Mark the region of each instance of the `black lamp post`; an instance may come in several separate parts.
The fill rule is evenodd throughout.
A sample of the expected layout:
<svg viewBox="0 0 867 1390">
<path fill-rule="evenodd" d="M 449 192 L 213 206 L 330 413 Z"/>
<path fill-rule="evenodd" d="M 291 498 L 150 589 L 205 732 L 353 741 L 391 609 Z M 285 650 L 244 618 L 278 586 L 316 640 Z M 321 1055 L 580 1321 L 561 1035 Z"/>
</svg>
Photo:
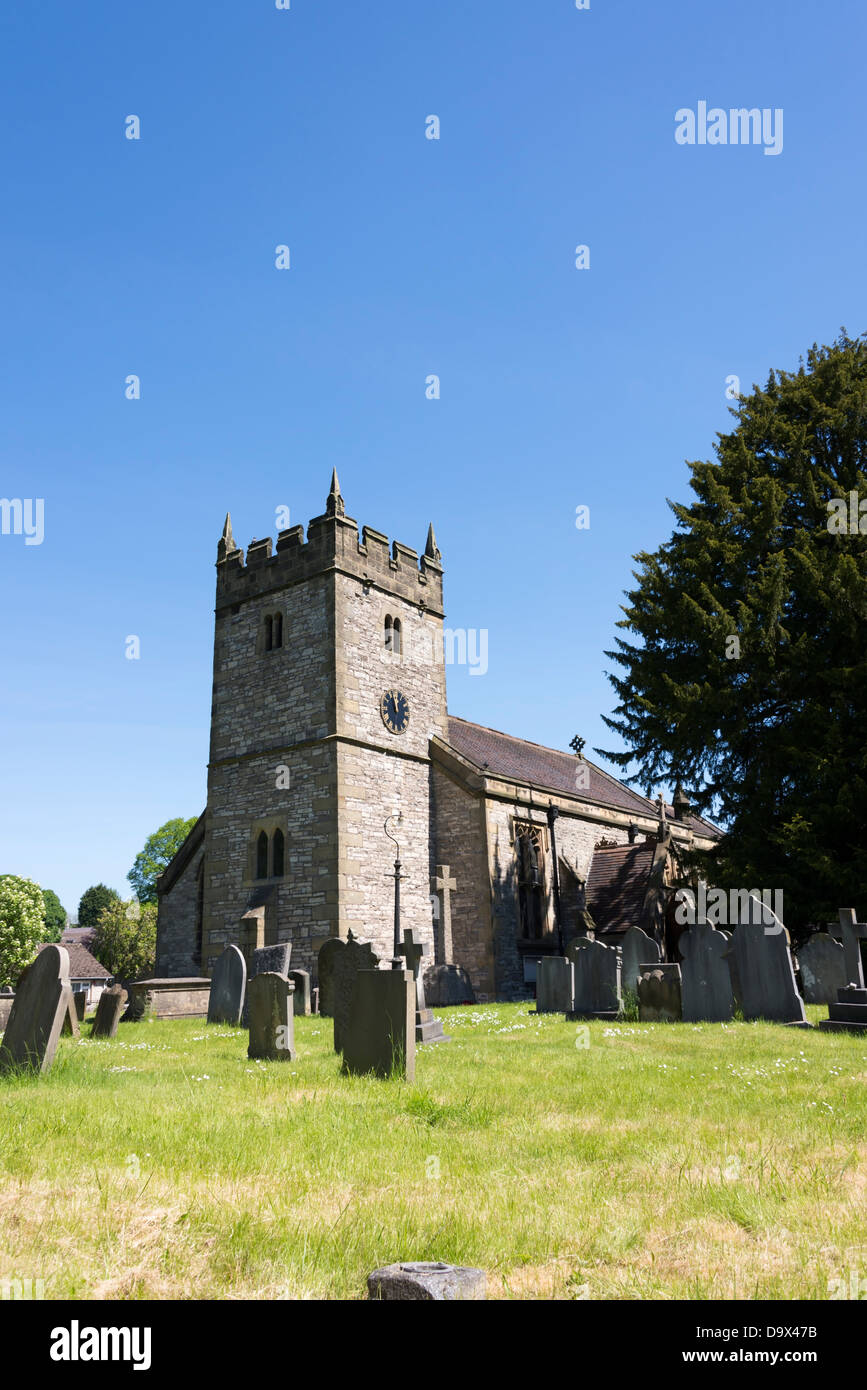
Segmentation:
<svg viewBox="0 0 867 1390">
<path fill-rule="evenodd" d="M 555 830 L 555 822 L 559 815 L 559 812 L 552 802 L 548 804 L 547 818 L 551 839 L 553 878 L 552 876 L 554 901 L 555 917 L 560 955 L 564 957 L 565 951 L 561 915 L 561 907 L 559 877 Z"/>
<path fill-rule="evenodd" d="M 397 970 L 402 969 L 404 963 L 399 953 L 401 945 L 400 906 L 400 883 L 402 878 L 401 871 L 400 846 L 398 841 L 388 828 L 390 820 L 400 825 L 403 813 L 399 812 L 395 815 L 389 816 L 384 823 L 384 830 L 387 837 L 396 845 L 396 857 L 394 863 L 394 931 L 392 969 Z"/>
</svg>

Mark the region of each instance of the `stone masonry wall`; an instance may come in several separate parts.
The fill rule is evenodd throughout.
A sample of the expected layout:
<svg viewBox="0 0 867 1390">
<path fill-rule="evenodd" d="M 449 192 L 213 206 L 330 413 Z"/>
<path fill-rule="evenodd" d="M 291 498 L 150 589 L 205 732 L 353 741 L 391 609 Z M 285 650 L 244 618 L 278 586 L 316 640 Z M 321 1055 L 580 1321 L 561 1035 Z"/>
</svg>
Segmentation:
<svg viewBox="0 0 867 1390">
<path fill-rule="evenodd" d="M 200 974 L 202 967 L 197 958 L 196 920 L 198 885 L 198 872 L 203 856 L 202 849 L 191 858 L 170 891 L 159 896 L 157 953 L 154 973 L 156 977 L 192 977 Z"/>
<path fill-rule="evenodd" d="M 451 893 L 451 911 L 454 961 L 469 972 L 479 1002 L 494 998 L 496 994 L 493 947 L 491 932 L 492 908 L 490 877 L 485 835 L 484 807 L 481 799 L 461 786 L 440 767 L 433 764 L 433 807 L 434 815 L 432 869 L 439 863 L 448 864 L 457 886 Z"/>
</svg>

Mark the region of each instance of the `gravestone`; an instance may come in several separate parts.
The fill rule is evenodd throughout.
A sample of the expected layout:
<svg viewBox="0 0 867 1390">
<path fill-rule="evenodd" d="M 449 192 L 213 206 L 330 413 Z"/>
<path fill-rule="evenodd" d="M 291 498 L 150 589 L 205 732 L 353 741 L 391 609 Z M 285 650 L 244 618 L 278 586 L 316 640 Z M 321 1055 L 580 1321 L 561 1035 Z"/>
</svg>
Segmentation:
<svg viewBox="0 0 867 1390">
<path fill-rule="evenodd" d="M 813 934 L 798 952 L 798 958 L 804 1002 L 808 1004 L 831 1004 L 837 1001 L 839 990 L 847 986 L 844 947 L 825 932 Z"/>
<path fill-rule="evenodd" d="M 311 1012 L 311 978 L 309 972 L 299 969 L 288 971 L 288 977 L 295 986 L 294 1003 L 294 1016 L 309 1016 Z"/>
<path fill-rule="evenodd" d="M 840 934 L 842 938 L 847 986 L 861 989 L 865 988 L 867 972 L 865 965 L 865 950 L 867 950 L 867 924 L 857 922 L 855 909 L 850 908 L 839 910 Z"/>
<path fill-rule="evenodd" d="M 447 1301 L 484 1300 L 486 1296 L 486 1275 L 482 1269 L 449 1265 L 441 1262 L 409 1262 L 383 1267 L 372 1272 L 367 1279 L 369 1300 L 382 1301 Z"/>
<path fill-rule="evenodd" d="M 621 1011 L 621 956 L 618 948 L 584 938 L 576 938 L 567 948 L 567 957 L 572 961 L 574 969 L 574 1002 L 572 1016 L 581 1017 L 615 1018 Z"/>
<path fill-rule="evenodd" d="M 643 968 L 649 968 L 661 960 L 660 946 L 654 939 L 637 926 L 631 926 L 625 933 L 620 943 L 621 953 L 621 989 L 637 994 L 638 978 Z"/>
<path fill-rule="evenodd" d="M 243 1017 L 247 982 L 247 966 L 242 952 L 237 946 L 229 944 L 217 959 L 212 972 L 207 1021 L 212 1024 L 226 1024 L 237 1027 Z"/>
<path fill-rule="evenodd" d="M 343 1070 L 349 1074 L 375 1074 L 386 1079 L 395 1074 L 412 1083 L 415 1075 L 416 1033 L 416 989 L 411 970 L 366 970 L 355 971 L 351 1011 L 343 1035 Z"/>
<path fill-rule="evenodd" d="M 397 952 L 405 958 L 407 967 L 412 972 L 416 990 L 415 1038 L 418 1045 L 451 1040 L 445 1035 L 441 1022 L 435 1018 L 431 1009 L 427 1007 L 424 990 L 424 983 L 421 967 L 422 958 L 427 952 L 427 947 L 420 943 L 414 943 L 412 930 L 404 932 L 403 943 Z"/>
<path fill-rule="evenodd" d="M 47 1072 L 53 1061 L 65 1019 L 74 1007 L 69 979 L 69 955 L 65 948 L 51 943 L 41 951 L 19 980 L 14 1001 L 0 1047 L 0 1074 L 18 1067 L 28 1067 L 39 1072 Z"/>
<path fill-rule="evenodd" d="M 572 961 L 565 957 L 544 956 L 539 959 L 537 978 L 536 1009 L 537 1014 L 553 1012 L 565 1014 L 571 1012 L 573 1006 L 574 986 L 574 967 Z"/>
<path fill-rule="evenodd" d="M 356 975 L 362 970 L 375 970 L 380 963 L 371 943 L 358 941 L 350 930 L 346 941 L 335 939 L 324 944 L 319 953 L 320 971 L 320 989 L 323 989 L 322 972 L 322 952 L 329 951 L 326 961 L 326 973 L 327 987 L 330 994 L 331 1012 L 334 1019 L 334 1050 L 342 1051 L 343 1037 L 349 1021 Z M 322 998 L 320 994 L 320 1012 L 322 1012 Z"/>
<path fill-rule="evenodd" d="M 119 985 L 103 990 L 98 1003 L 90 1034 L 90 1038 L 110 1039 L 116 1036 L 120 1019 L 127 1001 L 127 991 Z"/>
<path fill-rule="evenodd" d="M 73 990 L 74 1001 L 77 1017 L 80 1024 L 85 1017 L 87 1002 L 87 991 L 82 989 L 80 990 Z"/>
<path fill-rule="evenodd" d="M 787 932 L 775 914 L 757 898 L 750 894 L 744 920 L 735 927 L 726 955 L 734 955 L 742 996 L 742 1008 L 745 1021 L 763 1019 L 808 1027 L 803 1000 L 797 991 Z"/>
<path fill-rule="evenodd" d="M 248 1058 L 283 1061 L 295 1060 L 293 995 L 295 987 L 284 975 L 266 971 L 255 976 L 250 980 L 247 992 L 249 1016 L 249 1035 Z"/>
<path fill-rule="evenodd" d="M 475 993 L 469 974 L 464 968 L 455 964 L 437 964 L 425 969 L 423 978 L 425 997 L 428 1004 L 433 1007 L 447 1007 L 476 1003 Z"/>
<path fill-rule="evenodd" d="M 282 942 L 270 945 L 264 945 L 253 950 L 251 956 L 250 975 L 251 979 L 259 974 L 268 973 L 280 974 L 288 977 L 289 973 L 292 947 L 291 942 Z"/>
<path fill-rule="evenodd" d="M 682 1019 L 687 1022 L 723 1022 L 733 1019 L 734 1000 L 728 951 L 730 938 L 713 927 L 707 919 L 692 926 L 679 937 L 678 947 L 683 958 L 682 969 Z"/>
<path fill-rule="evenodd" d="M 682 993 L 681 970 L 677 963 L 661 963 L 642 969 L 637 984 L 639 1018 L 640 1022 L 676 1022 L 682 1019 Z"/>
</svg>

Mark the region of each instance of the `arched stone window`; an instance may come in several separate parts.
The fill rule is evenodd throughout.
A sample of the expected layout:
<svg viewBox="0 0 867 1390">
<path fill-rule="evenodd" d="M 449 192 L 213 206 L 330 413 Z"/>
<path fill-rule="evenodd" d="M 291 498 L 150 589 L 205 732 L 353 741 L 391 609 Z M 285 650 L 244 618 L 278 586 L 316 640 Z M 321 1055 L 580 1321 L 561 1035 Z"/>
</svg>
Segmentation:
<svg viewBox="0 0 867 1390">
<path fill-rule="evenodd" d="M 281 648 L 283 644 L 283 617 L 280 612 L 273 617 L 273 648 Z"/>
<path fill-rule="evenodd" d="M 256 853 L 256 879 L 268 879 L 268 836 L 263 830 L 257 838 Z"/>
<path fill-rule="evenodd" d="M 393 621 L 391 615 L 386 615 L 384 627 L 384 643 L 386 651 L 390 652 L 393 651 L 393 638 L 394 634 L 393 629 Z"/>
<path fill-rule="evenodd" d="M 400 619 L 394 619 L 393 626 L 393 652 L 396 657 L 400 657 L 402 653 L 402 624 Z"/>
<path fill-rule="evenodd" d="M 283 877 L 284 873 L 284 861 L 285 839 L 282 831 L 278 828 L 274 833 L 272 843 L 272 878 Z"/>
<path fill-rule="evenodd" d="M 267 615 L 264 620 L 265 639 L 264 642 L 265 651 L 271 651 L 273 644 L 273 619 L 271 615 Z"/>
</svg>

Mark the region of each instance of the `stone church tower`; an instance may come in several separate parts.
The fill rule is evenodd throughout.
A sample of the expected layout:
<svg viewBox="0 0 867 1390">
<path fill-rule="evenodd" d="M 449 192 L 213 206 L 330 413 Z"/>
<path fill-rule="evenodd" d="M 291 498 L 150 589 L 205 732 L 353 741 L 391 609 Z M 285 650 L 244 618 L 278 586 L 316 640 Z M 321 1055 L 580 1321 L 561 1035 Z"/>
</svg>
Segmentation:
<svg viewBox="0 0 867 1390">
<path fill-rule="evenodd" d="M 447 736 L 441 559 L 431 527 L 423 556 L 371 529 L 348 518 L 335 471 L 324 514 L 309 522 L 280 533 L 273 554 L 271 538 L 250 544 L 246 557 L 234 542 L 229 517 L 218 550 L 211 731 L 206 812 L 161 883 L 158 975 L 197 974 L 210 969 L 226 942 L 243 940 L 242 917 L 252 910 L 264 915 L 264 942 L 292 940 L 292 965 L 312 970 L 318 948 L 330 935 L 363 935 L 384 957 L 392 955 L 394 846 L 384 833 L 385 816 L 401 813 L 400 825 L 389 825 L 403 846 L 402 922 L 418 939 L 432 945 L 430 740 Z"/>
<path fill-rule="evenodd" d="M 448 714 L 444 659 L 467 659 L 467 635 L 444 630 L 442 562 L 431 527 L 423 555 L 347 517 L 335 472 L 323 515 L 279 534 L 239 550 L 228 519 L 218 547 L 213 686 L 207 808 L 159 880 L 158 977 L 198 976 L 209 971 L 228 941 L 243 946 L 292 941 L 292 965 L 315 972 L 317 951 L 328 937 L 354 935 L 371 942 L 382 960 L 392 957 L 394 846 L 384 832 L 385 819 L 400 814 L 402 924 L 434 954 L 433 892 L 437 894 L 439 953 L 467 969 L 478 999 L 531 997 L 539 960 L 588 930 L 616 945 L 630 926 L 640 926 L 672 953 L 671 890 L 684 850 L 713 847 L 720 831 L 691 810 L 682 792 L 673 806 L 652 803 L 585 758 L 577 735 L 570 755 Z"/>
</svg>

